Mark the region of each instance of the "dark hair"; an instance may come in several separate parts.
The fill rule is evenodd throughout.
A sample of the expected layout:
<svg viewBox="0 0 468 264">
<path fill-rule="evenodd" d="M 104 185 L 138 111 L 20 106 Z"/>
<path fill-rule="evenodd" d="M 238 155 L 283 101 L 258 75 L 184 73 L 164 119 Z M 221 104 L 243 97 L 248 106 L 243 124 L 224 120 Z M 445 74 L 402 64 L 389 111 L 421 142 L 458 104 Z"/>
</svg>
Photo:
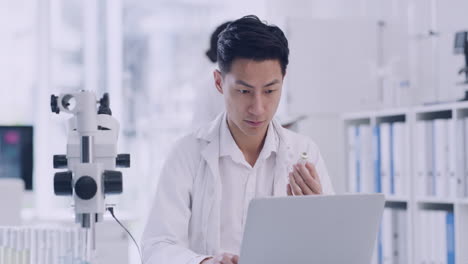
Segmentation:
<svg viewBox="0 0 468 264">
<path fill-rule="evenodd" d="M 255 15 L 249 15 L 234 21 L 228 25 L 226 29 L 219 34 L 217 46 L 217 58 L 220 69 L 222 73 L 226 73 L 230 71 L 232 63 L 236 58 L 240 58 L 251 59 L 257 61 L 261 61 L 271 59 L 278 59 L 280 63 L 283 76 L 286 72 L 286 69 L 289 61 L 288 59 L 289 53 L 288 42 L 282 30 L 278 27 L 273 25 L 269 25 L 263 22 Z"/>
<path fill-rule="evenodd" d="M 210 47 L 205 53 L 211 62 L 216 63 L 217 61 L 217 48 L 218 36 L 231 22 L 232 21 L 228 21 L 218 26 L 215 30 L 211 35 L 210 42 Z"/>
</svg>

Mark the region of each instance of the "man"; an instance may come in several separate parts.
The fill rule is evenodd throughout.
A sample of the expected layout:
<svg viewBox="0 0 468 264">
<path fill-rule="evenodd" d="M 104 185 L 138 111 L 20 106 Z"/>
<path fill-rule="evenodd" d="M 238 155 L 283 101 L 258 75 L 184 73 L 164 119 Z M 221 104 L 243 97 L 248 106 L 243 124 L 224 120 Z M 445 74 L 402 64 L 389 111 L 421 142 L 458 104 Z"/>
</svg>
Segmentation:
<svg viewBox="0 0 468 264">
<path fill-rule="evenodd" d="M 256 197 L 333 193 L 331 183 L 323 160 L 316 145 L 309 139 L 281 127 L 273 118 L 280 100 L 283 81 L 287 68 L 289 52 L 287 39 L 278 27 L 264 24 L 255 16 L 247 16 L 232 22 L 218 37 L 218 60 L 219 70 L 214 71 L 215 88 L 224 96 L 226 111 L 208 125 L 181 139 L 169 155 L 161 175 L 152 212 L 143 236 L 143 257 L 146 264 L 218 263 L 233 264 L 237 263 L 249 201 Z M 302 152 L 307 152 L 309 162 L 305 165 L 296 163 Z"/>
</svg>

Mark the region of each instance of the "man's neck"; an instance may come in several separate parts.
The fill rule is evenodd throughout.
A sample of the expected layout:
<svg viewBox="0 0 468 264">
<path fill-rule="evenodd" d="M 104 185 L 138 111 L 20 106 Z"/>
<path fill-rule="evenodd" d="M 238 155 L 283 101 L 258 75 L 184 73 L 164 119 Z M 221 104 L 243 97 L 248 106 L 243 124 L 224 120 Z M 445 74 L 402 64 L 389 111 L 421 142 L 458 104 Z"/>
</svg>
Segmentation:
<svg viewBox="0 0 468 264">
<path fill-rule="evenodd" d="M 265 133 L 260 133 L 259 136 L 246 136 L 242 133 L 238 127 L 228 121 L 227 122 L 229 131 L 230 131 L 233 138 L 235 142 L 243 154 L 247 162 L 253 167 L 263 147 L 265 141 L 268 128 L 263 132 Z"/>
</svg>

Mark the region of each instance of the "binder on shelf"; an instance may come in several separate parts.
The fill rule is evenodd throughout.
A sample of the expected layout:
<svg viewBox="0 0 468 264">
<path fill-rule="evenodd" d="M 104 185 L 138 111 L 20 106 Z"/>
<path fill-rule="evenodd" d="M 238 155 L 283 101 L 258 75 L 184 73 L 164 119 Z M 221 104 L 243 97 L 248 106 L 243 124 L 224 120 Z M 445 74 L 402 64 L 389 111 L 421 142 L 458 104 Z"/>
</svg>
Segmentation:
<svg viewBox="0 0 468 264">
<path fill-rule="evenodd" d="M 438 263 L 447 264 L 447 254 L 448 250 L 446 236 L 447 238 L 447 230 L 446 217 L 448 213 L 449 212 L 443 211 L 437 211 L 437 215 L 438 223 L 437 223 L 439 231 L 438 242 L 439 245 L 438 250 Z"/>
<path fill-rule="evenodd" d="M 420 213 L 420 220 L 419 227 L 418 241 L 420 252 L 418 253 L 419 263 L 432 264 L 432 263 L 439 264 L 455 264 L 455 240 L 454 219 L 454 215 L 452 211 L 434 210 L 422 210 Z"/>
<path fill-rule="evenodd" d="M 382 192 L 382 188 L 381 175 L 380 176 L 381 170 L 381 158 L 380 129 L 380 125 L 375 125 L 373 131 L 373 135 L 374 149 L 373 154 L 374 152 L 374 170 L 375 188 L 375 192 Z"/>
<path fill-rule="evenodd" d="M 448 165 L 448 169 L 446 173 L 448 178 L 448 183 L 447 192 L 448 198 L 454 198 L 458 197 L 457 192 L 457 175 L 456 171 L 457 171 L 456 165 L 457 161 L 456 153 L 457 153 L 456 147 L 457 143 L 456 138 L 457 138 L 456 125 L 456 120 L 448 120 L 447 148 Z"/>
<path fill-rule="evenodd" d="M 393 262 L 393 242 L 392 221 L 392 209 L 385 209 L 383 213 L 382 224 L 382 258 L 383 264 L 392 264 Z"/>
<path fill-rule="evenodd" d="M 389 187 L 388 194 L 393 195 L 395 195 L 395 170 L 394 163 L 395 153 L 394 151 L 395 147 L 394 134 L 395 133 L 394 128 L 394 123 L 389 123 Z"/>
<path fill-rule="evenodd" d="M 453 212 L 447 212 L 446 217 L 446 234 L 447 254 L 447 263 L 450 264 L 455 264 L 455 233 L 454 216 Z"/>
<path fill-rule="evenodd" d="M 360 193 L 361 191 L 362 181 L 361 168 L 362 148 L 361 150 L 362 145 L 362 141 L 360 129 L 360 125 L 355 127 L 356 147 L 356 187 L 355 192 Z"/>
<path fill-rule="evenodd" d="M 427 160 L 426 155 L 426 125 L 425 121 L 417 121 L 415 125 L 415 136 L 414 134 L 415 142 L 415 151 L 413 151 L 415 158 L 416 184 L 417 188 L 416 189 L 416 194 L 418 197 L 422 197 L 426 196 L 427 176 L 427 168 L 426 164 Z"/>
<path fill-rule="evenodd" d="M 382 264 L 383 262 L 383 227 L 382 222 L 383 224 L 383 219 L 382 219 L 378 235 L 377 252 L 377 263 Z"/>
<path fill-rule="evenodd" d="M 438 234 L 437 227 L 436 214 L 435 211 L 428 211 L 429 223 L 428 229 L 425 231 L 430 234 L 429 249 L 429 263 L 432 263 L 437 264 L 437 249 L 438 245 L 437 240 L 438 239 L 437 232 Z"/>
<path fill-rule="evenodd" d="M 380 232 L 379 235 L 379 243 L 378 264 L 404 264 L 408 263 L 407 254 L 407 218 L 406 209 L 386 208 L 383 213 Z"/>
<path fill-rule="evenodd" d="M 462 180 L 463 184 L 463 195 L 461 196 L 465 197 L 468 197 L 468 161 L 467 163 L 468 157 L 468 118 L 464 118 L 464 158 L 463 162 L 464 166 L 464 176 Z"/>
<path fill-rule="evenodd" d="M 398 223 L 398 244 L 397 249 L 398 247 L 398 262 L 394 263 L 396 264 L 407 264 L 408 262 L 408 245 L 409 247 L 408 240 L 408 229 L 407 214 L 406 210 L 396 210 Z"/>
<path fill-rule="evenodd" d="M 434 139 L 434 121 L 425 121 L 425 139 L 426 153 L 425 151 L 426 157 L 426 187 L 425 196 L 434 196 L 435 192 L 435 184 L 434 186 L 435 179 L 435 175 L 434 166 L 435 162 Z"/>
<path fill-rule="evenodd" d="M 366 193 L 371 193 L 375 192 L 375 185 L 373 171 L 372 141 L 372 130 L 370 125 L 366 124 L 359 126 L 360 136 L 360 172 L 361 178 L 360 176 L 361 182 L 360 191 Z"/>
<path fill-rule="evenodd" d="M 355 192 L 357 188 L 356 185 L 357 177 L 356 168 L 357 170 L 356 163 L 357 163 L 356 146 L 357 142 L 356 141 L 356 134 L 357 126 L 351 125 L 350 124 L 347 128 L 347 144 L 348 142 L 347 150 L 348 156 L 347 154 L 348 162 L 348 176 L 349 174 L 348 183 L 348 190 L 351 192 Z"/>
<path fill-rule="evenodd" d="M 393 163 L 394 193 L 395 195 L 402 196 L 406 196 L 406 186 L 404 177 L 406 177 L 405 173 L 406 153 L 405 145 L 406 133 L 406 124 L 402 122 L 394 122 L 393 125 L 393 159 L 392 157 Z"/>
<path fill-rule="evenodd" d="M 428 212 L 424 210 L 422 210 L 419 214 L 419 218 L 420 224 L 416 226 L 419 227 L 418 238 L 417 243 L 420 246 L 416 248 L 420 250 L 419 257 L 419 263 L 422 264 L 429 264 L 430 258 L 429 259 L 430 251 L 430 233 L 432 232 L 428 232 L 429 226 L 428 222 L 429 220 L 428 216 Z"/>
<path fill-rule="evenodd" d="M 400 236 L 399 231 L 399 225 L 400 225 L 398 217 L 398 211 L 400 210 L 393 209 L 391 213 L 391 237 L 392 243 L 391 247 L 392 251 L 392 262 L 390 263 L 395 264 L 400 263 L 400 258 L 399 253 L 400 255 L 399 249 L 400 251 L 399 245 L 401 242 L 399 236 Z"/>
<path fill-rule="evenodd" d="M 433 168 L 434 173 L 433 184 L 432 188 L 434 196 L 440 198 L 447 198 L 447 189 L 446 191 L 447 181 L 448 177 L 446 175 L 447 169 L 448 171 L 447 154 L 448 124 L 446 119 L 436 119 L 434 122 L 433 138 L 434 137 L 433 143 L 434 170 Z"/>
<path fill-rule="evenodd" d="M 456 175 L 456 197 L 464 197 L 464 191 L 465 161 L 465 149 L 467 137 L 466 139 L 465 135 L 465 119 L 461 118 L 456 120 L 456 136 L 455 140 L 457 142 L 455 146 L 456 150 Z"/>
<path fill-rule="evenodd" d="M 391 132 L 391 128 L 390 123 L 379 123 L 380 129 L 380 148 L 381 152 L 380 156 L 381 160 L 380 168 L 381 188 L 381 192 L 388 195 L 391 194 L 390 177 L 390 166 L 391 160 L 390 162 L 391 153 L 390 144 L 391 140 L 390 138 Z"/>
</svg>

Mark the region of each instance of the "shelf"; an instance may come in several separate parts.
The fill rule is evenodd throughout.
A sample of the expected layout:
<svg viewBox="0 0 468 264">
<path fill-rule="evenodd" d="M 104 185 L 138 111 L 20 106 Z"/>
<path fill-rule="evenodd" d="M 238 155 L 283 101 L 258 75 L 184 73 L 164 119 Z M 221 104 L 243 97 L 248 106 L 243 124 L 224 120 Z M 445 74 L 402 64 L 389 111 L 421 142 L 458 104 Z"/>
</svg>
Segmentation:
<svg viewBox="0 0 468 264">
<path fill-rule="evenodd" d="M 386 196 L 385 199 L 386 202 L 397 202 L 406 203 L 410 200 L 409 199 L 404 197 L 400 197 Z"/>
<path fill-rule="evenodd" d="M 342 120 L 345 121 L 360 120 L 358 119 L 370 120 L 370 112 L 360 112 L 358 113 L 347 113 L 342 115 Z"/>
<path fill-rule="evenodd" d="M 415 200 L 419 203 L 432 204 L 454 204 L 456 203 L 456 199 L 438 198 L 431 197 L 427 197 L 425 198 L 419 198 Z"/>
<path fill-rule="evenodd" d="M 409 111 L 409 108 L 398 108 L 396 109 L 389 109 L 376 111 L 374 114 L 376 117 L 377 118 L 389 117 L 396 116 L 406 116 Z"/>
<path fill-rule="evenodd" d="M 457 263 L 468 263 L 468 254 L 465 254 L 468 242 L 468 197 L 439 197 L 419 195 L 420 191 L 420 184 L 425 184 L 427 188 L 436 186 L 436 182 L 427 180 L 421 183 L 417 173 L 419 166 L 430 162 L 421 151 L 446 151 L 447 142 L 452 153 L 448 153 L 443 165 L 455 165 L 456 173 L 461 175 L 466 168 L 458 163 L 466 160 L 464 154 L 460 153 L 457 144 L 464 142 L 462 137 L 468 138 L 468 134 L 460 129 L 460 120 L 467 123 L 468 113 L 468 101 L 426 105 L 353 113 L 347 113 L 343 116 L 344 140 L 346 150 L 344 157 L 345 165 L 348 176 L 348 189 L 355 189 L 358 183 L 361 189 L 365 186 L 374 186 L 377 176 L 382 189 L 388 192 L 388 187 L 395 183 L 395 189 L 404 187 L 406 196 L 398 196 L 386 194 L 385 206 L 387 215 L 392 215 L 392 220 L 387 219 L 387 223 L 392 222 L 392 229 L 402 221 L 406 221 L 408 231 L 407 258 L 406 263 L 421 263 L 421 240 L 422 236 L 420 232 L 423 224 L 425 230 L 431 230 L 429 224 L 435 227 L 434 218 L 449 214 L 454 217 L 457 230 L 455 242 L 453 241 L 457 254 Z M 372 138 L 367 134 L 362 133 L 351 134 L 349 127 L 362 125 L 363 121 L 369 123 L 372 129 L 381 124 L 399 122 L 404 122 L 404 132 L 392 130 L 372 130 Z M 429 144 L 426 137 L 434 137 L 436 132 L 443 136 L 448 136 L 443 145 L 434 143 L 436 138 L 432 139 L 432 146 L 418 149 L 418 145 Z M 397 164 L 400 177 L 398 184 L 389 178 L 392 158 L 395 172 Z M 395 159 L 395 153 L 405 153 L 404 157 L 400 159 Z M 399 214 L 406 214 L 405 219 L 393 218 Z M 379 167 L 376 167 L 376 159 L 380 159 Z M 461 184 L 466 188 L 464 176 Z M 446 122 L 434 121 L 445 118 Z M 375 176 L 376 171 L 384 174 Z M 425 126 L 432 123 L 435 127 Z M 424 138 L 419 136 L 422 131 Z M 356 173 L 361 173 L 359 179 Z M 388 139 L 393 139 L 389 144 Z M 367 151 L 364 156 L 362 151 Z"/>
</svg>

